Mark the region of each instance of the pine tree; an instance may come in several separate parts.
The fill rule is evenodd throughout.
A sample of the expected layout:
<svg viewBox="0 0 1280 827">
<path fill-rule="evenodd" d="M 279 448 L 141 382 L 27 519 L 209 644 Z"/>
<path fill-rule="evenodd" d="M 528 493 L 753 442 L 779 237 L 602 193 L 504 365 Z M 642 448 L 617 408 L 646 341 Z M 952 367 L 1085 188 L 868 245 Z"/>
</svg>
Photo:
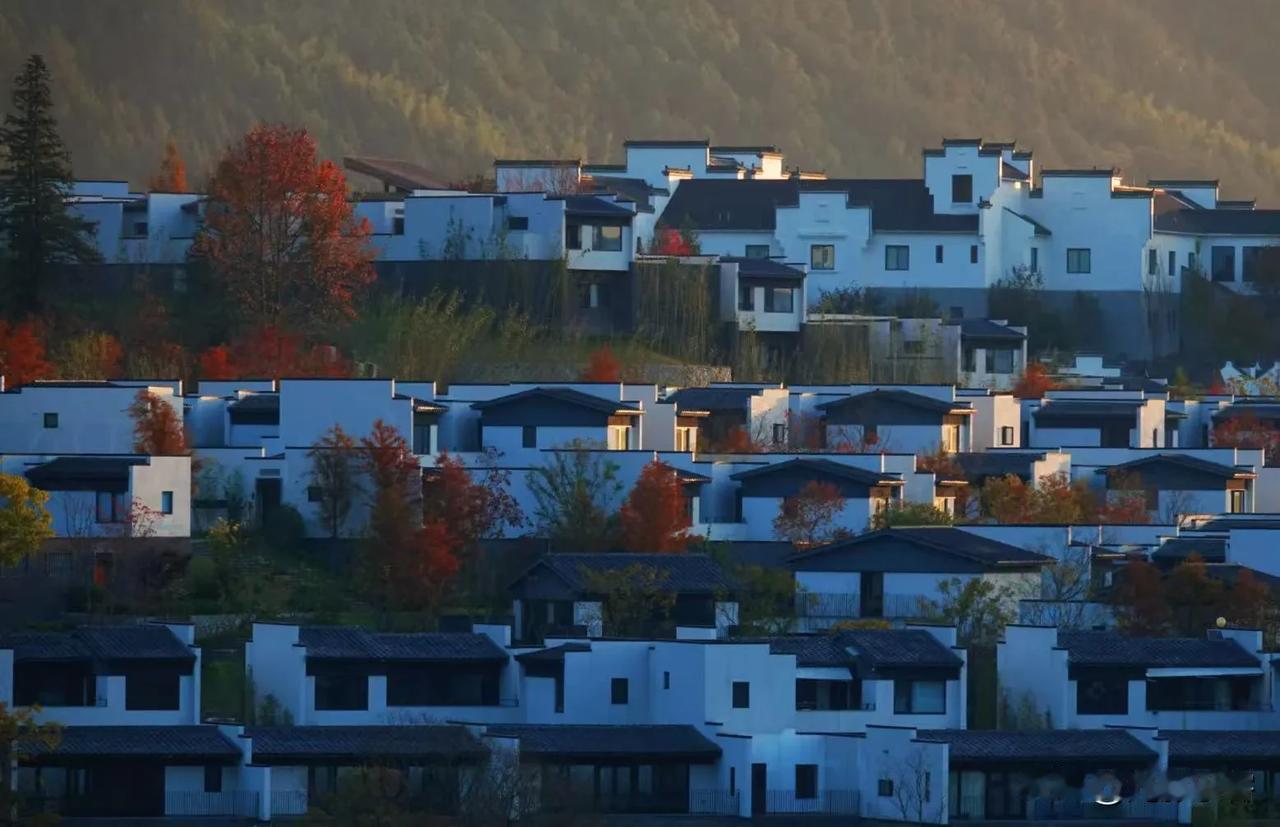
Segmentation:
<svg viewBox="0 0 1280 827">
<path fill-rule="evenodd" d="M 38 310 L 40 289 L 50 274 L 50 264 L 69 261 L 89 263 L 101 258 L 85 236 L 93 229 L 91 223 L 68 212 L 67 201 L 72 185 L 70 159 L 60 137 L 52 111 L 49 70 L 40 54 L 30 56 L 15 81 L 12 97 L 12 111 L 6 115 L 0 131 L 0 145 L 5 153 L 0 171 L 0 230 L 7 267 L 9 300 L 16 315 Z"/>
</svg>

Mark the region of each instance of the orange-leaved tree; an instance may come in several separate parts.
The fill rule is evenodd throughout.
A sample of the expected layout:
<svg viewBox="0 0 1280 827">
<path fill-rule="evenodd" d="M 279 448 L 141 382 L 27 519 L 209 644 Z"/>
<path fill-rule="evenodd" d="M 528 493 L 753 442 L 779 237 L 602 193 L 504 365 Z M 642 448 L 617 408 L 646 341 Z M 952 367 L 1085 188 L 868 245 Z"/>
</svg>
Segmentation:
<svg viewBox="0 0 1280 827">
<path fill-rule="evenodd" d="M 1136 559 L 1129 562 L 1116 574 L 1112 600 L 1118 624 L 1121 630 L 1130 635 L 1143 636 L 1166 634 L 1172 620 L 1171 608 L 1165 598 L 1162 574 L 1153 564 L 1144 559 Z"/>
<path fill-rule="evenodd" d="M 1056 384 L 1049 376 L 1045 366 L 1038 362 L 1031 362 L 1026 367 L 1023 374 L 1015 384 L 1012 390 L 1013 396 L 1022 399 L 1041 399 L 1046 392 L 1055 388 Z"/>
<path fill-rule="evenodd" d="M 175 408 L 168 400 L 144 388 L 138 392 L 128 410 L 134 422 L 134 449 L 136 453 L 154 456 L 184 456 L 190 453 L 182 421 Z"/>
<path fill-rule="evenodd" d="M 149 188 L 152 192 L 171 193 L 188 193 L 187 171 L 185 162 L 178 149 L 176 142 L 171 139 L 166 144 L 164 155 L 159 171 L 150 179 Z"/>
<path fill-rule="evenodd" d="M 46 361 L 44 343 L 34 323 L 24 322 L 15 325 L 0 319 L 0 373 L 7 388 L 14 388 L 50 376 L 53 367 Z"/>
<path fill-rule="evenodd" d="M 455 539 L 459 550 L 470 555 L 475 552 L 481 540 L 502 537 L 508 527 L 517 528 L 523 523 L 524 517 L 515 498 L 508 492 L 509 472 L 498 467 L 494 456 L 486 455 L 480 466 L 469 470 L 460 458 L 441 452 L 433 473 L 429 473 L 424 483 L 424 519 L 428 522 L 438 522 L 446 525 Z"/>
<path fill-rule="evenodd" d="M 799 548 L 806 548 L 836 539 L 845 533 L 835 523 L 835 519 L 844 509 L 846 502 L 838 487 L 832 483 L 809 481 L 795 494 L 785 498 L 773 523 L 775 533 L 781 538 L 789 541 Z"/>
<path fill-rule="evenodd" d="M 668 227 L 655 230 L 650 252 L 655 255 L 680 256 L 688 256 L 697 255 L 699 251 L 699 245 L 696 237 L 692 232 Z"/>
<path fill-rule="evenodd" d="M 207 259 L 248 322 L 311 333 L 323 331 L 335 322 L 353 318 L 355 300 L 374 280 L 369 222 L 356 217 L 348 198 L 345 176 L 333 162 L 318 160 L 315 141 L 305 130 L 266 125 L 256 127 L 230 148 L 217 166 L 209 184 L 209 203 L 205 224 L 193 247 L 193 255 Z"/>
<path fill-rule="evenodd" d="M 636 483 L 620 511 L 620 545 L 624 550 L 636 552 L 686 552 L 691 539 L 688 532 L 690 521 L 687 498 L 677 470 L 655 458 L 644 466 Z"/>
<path fill-rule="evenodd" d="M 1270 466 L 1280 465 L 1280 430 L 1261 421 L 1256 415 L 1248 410 L 1239 415 L 1222 418 L 1214 426 L 1212 432 L 1212 444 L 1216 447 L 1227 447 L 1243 449 L 1259 449 L 1265 452 L 1265 465 Z"/>
<path fill-rule="evenodd" d="M 337 538 L 340 534 L 352 507 L 359 486 L 356 477 L 357 464 L 356 445 L 354 439 L 343 430 L 340 425 L 335 424 L 322 435 L 307 454 L 311 464 L 308 481 L 315 494 L 322 521 L 332 538 Z"/>
<path fill-rule="evenodd" d="M 219 345 L 209 348 L 202 353 L 199 360 L 201 378 L 210 379 L 304 377 L 343 378 L 351 376 L 352 364 L 333 347 L 319 345 L 307 347 L 301 336 L 271 325 L 266 325 L 249 330 L 236 339 L 231 345 Z"/>
<path fill-rule="evenodd" d="M 589 357 L 587 365 L 581 375 L 581 381 L 588 382 L 619 382 L 622 378 L 622 365 L 608 345 L 604 344 L 592 351 Z"/>
</svg>

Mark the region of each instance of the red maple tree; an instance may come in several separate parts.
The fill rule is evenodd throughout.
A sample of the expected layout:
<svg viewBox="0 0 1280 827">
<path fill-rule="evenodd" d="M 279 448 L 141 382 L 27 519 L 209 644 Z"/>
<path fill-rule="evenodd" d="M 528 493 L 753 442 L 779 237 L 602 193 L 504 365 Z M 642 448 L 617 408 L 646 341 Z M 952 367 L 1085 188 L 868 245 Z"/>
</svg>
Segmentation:
<svg viewBox="0 0 1280 827">
<path fill-rule="evenodd" d="M 608 345 L 604 344 L 592 351 L 589 357 L 588 363 L 581 375 L 581 381 L 588 382 L 620 382 L 622 378 L 622 365 Z"/>
<path fill-rule="evenodd" d="M 369 222 L 356 217 L 348 200 L 344 174 L 331 162 L 318 160 L 315 141 L 305 130 L 263 125 L 254 128 L 226 152 L 211 178 L 208 194 L 210 201 L 203 230 L 194 244 L 192 253 L 208 260 L 245 317 L 257 324 L 299 330 L 320 331 L 337 321 L 353 318 L 355 298 L 374 280 Z"/>
<path fill-rule="evenodd" d="M 447 523 L 459 549 L 472 550 L 480 540 L 502 536 L 506 528 L 522 525 L 523 517 L 518 504 L 507 490 L 510 475 L 491 462 L 485 467 L 469 471 L 461 459 L 441 452 L 434 472 L 428 476 L 424 486 L 424 514 L 427 521 L 436 520 Z"/>
<path fill-rule="evenodd" d="M 305 377 L 345 378 L 351 376 L 352 364 L 334 348 L 321 345 L 307 347 L 299 335 L 268 325 L 250 330 L 229 345 L 220 345 L 209 348 L 202 353 L 199 360 L 201 378 L 210 379 Z"/>
<path fill-rule="evenodd" d="M 620 511 L 620 546 L 628 551 L 653 553 L 685 552 L 690 544 L 688 501 L 677 471 L 669 465 L 655 459 L 646 464 Z"/>
<path fill-rule="evenodd" d="M 1252 412 L 1246 411 L 1242 414 L 1221 419 L 1214 425 L 1212 433 L 1212 444 L 1216 447 L 1229 447 L 1241 449 L 1259 449 L 1264 451 L 1266 466 L 1280 466 L 1280 430 L 1259 420 Z"/>
<path fill-rule="evenodd" d="M 1015 384 L 1012 390 L 1012 396 L 1021 399 L 1041 399 L 1046 392 L 1055 388 L 1056 384 L 1049 376 L 1045 366 L 1038 362 L 1031 362 L 1026 367 L 1023 374 Z"/>
<path fill-rule="evenodd" d="M 0 319 L 0 373 L 7 388 L 15 388 L 49 376 L 52 372 L 52 366 L 46 361 L 44 343 L 34 323 L 25 322 L 14 325 Z"/>
<path fill-rule="evenodd" d="M 171 193 L 188 193 L 187 171 L 185 162 L 180 153 L 175 141 L 171 139 L 166 144 L 164 156 L 159 170 L 152 178 L 149 183 L 149 187 L 152 192 Z"/>
<path fill-rule="evenodd" d="M 674 228 L 660 228 L 655 231 L 651 248 L 651 253 L 655 255 L 680 256 L 698 255 L 698 246 L 688 234 Z"/>
<path fill-rule="evenodd" d="M 134 421 L 134 449 L 136 453 L 154 456 L 186 456 L 189 452 L 188 445 L 182 422 L 173 405 L 168 401 L 144 388 L 138 392 L 128 410 Z"/>
<path fill-rule="evenodd" d="M 799 548 L 808 548 L 837 538 L 844 532 L 834 525 L 835 518 L 843 511 L 846 502 L 838 487 L 832 483 L 810 481 L 794 495 L 784 498 L 779 513 L 774 519 L 773 526 L 776 534 Z"/>
<path fill-rule="evenodd" d="M 1172 610 L 1166 599 L 1161 572 L 1147 560 L 1139 558 L 1128 562 L 1116 575 L 1112 600 L 1120 629 L 1127 634 L 1138 636 L 1160 635 L 1166 633 L 1172 621 Z"/>
</svg>

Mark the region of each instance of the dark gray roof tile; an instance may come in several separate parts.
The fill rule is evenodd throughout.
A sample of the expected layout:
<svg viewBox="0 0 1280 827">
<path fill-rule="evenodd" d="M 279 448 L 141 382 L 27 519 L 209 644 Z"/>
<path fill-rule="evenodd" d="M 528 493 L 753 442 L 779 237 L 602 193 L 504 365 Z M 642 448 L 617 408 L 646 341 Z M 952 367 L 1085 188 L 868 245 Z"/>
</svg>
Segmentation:
<svg viewBox="0 0 1280 827">
<path fill-rule="evenodd" d="M 691 725 L 490 725 L 485 733 L 495 737 L 519 739 L 521 755 L 547 759 L 567 757 L 593 759 L 657 757 L 678 758 L 698 762 L 713 762 L 721 755 L 721 749 Z"/>
<path fill-rule="evenodd" d="M 63 729 L 58 745 L 53 749 L 38 748 L 34 751 L 38 761 L 55 763 L 60 759 L 84 758 L 89 757 L 97 759 L 124 758 L 167 758 L 188 759 L 201 758 L 235 760 L 241 758 L 241 751 L 215 726 L 207 725 L 159 726 L 68 726 Z"/>
<path fill-rule="evenodd" d="M 1120 761 L 1138 763 L 1153 762 L 1157 757 L 1154 751 L 1123 730 L 1102 729 L 1096 730 L 1060 730 L 1028 732 L 966 730 L 945 729 L 941 730 L 918 730 L 917 737 L 921 741 L 949 743 L 950 760 L 954 763 L 989 763 L 1024 761 L 1082 762 L 1103 761 Z"/>
<path fill-rule="evenodd" d="M 344 726 L 293 726 L 247 727 L 245 734 L 252 739 L 254 763 L 284 765 L 331 759 L 391 759 L 428 758 L 442 760 L 482 760 L 488 751 L 465 727 L 456 725 L 390 725 Z"/>
<path fill-rule="evenodd" d="M 1068 663 L 1074 666 L 1104 666 L 1160 668 L 1175 667 L 1259 667 L 1259 659 L 1231 639 L 1129 637 L 1113 631 L 1059 631 L 1058 646 L 1068 651 Z"/>
<path fill-rule="evenodd" d="M 483 634 L 438 632 L 428 633 L 377 633 L 353 627 L 329 627 L 314 626 L 300 628 L 299 642 L 307 648 L 307 658 L 395 661 L 490 662 L 507 660 L 507 653 L 489 637 Z"/>
</svg>

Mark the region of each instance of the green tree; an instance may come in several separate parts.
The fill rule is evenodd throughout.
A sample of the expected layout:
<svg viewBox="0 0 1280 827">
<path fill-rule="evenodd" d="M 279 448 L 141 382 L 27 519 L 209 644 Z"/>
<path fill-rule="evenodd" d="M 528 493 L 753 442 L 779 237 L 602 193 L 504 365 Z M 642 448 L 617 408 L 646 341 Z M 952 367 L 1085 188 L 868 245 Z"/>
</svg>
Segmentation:
<svg viewBox="0 0 1280 827">
<path fill-rule="evenodd" d="M 52 517 L 47 508 L 48 494 L 42 490 L 32 487 L 23 476 L 0 474 L 0 565 L 12 566 L 27 556 L 39 550 L 43 542 L 53 536 Z"/>
<path fill-rule="evenodd" d="M 951 515 L 929 503 L 902 502 L 897 504 L 893 504 L 875 514 L 872 520 L 872 528 L 876 530 L 886 528 L 902 526 L 951 526 L 954 521 Z"/>
<path fill-rule="evenodd" d="M 938 583 L 938 599 L 922 601 L 921 613 L 924 617 L 956 626 L 959 644 L 993 645 L 997 642 L 1005 626 L 1014 620 L 1015 597 L 1008 588 L 981 578 L 960 579 L 954 578 Z"/>
<path fill-rule="evenodd" d="M 612 507 L 622 487 L 617 478 L 618 466 L 588 444 L 580 441 L 573 441 L 564 450 L 554 451 L 548 463 L 534 469 L 529 478 L 529 486 L 536 502 L 535 515 L 539 531 L 553 542 L 558 552 L 586 552 L 607 550 L 614 545 L 617 519 Z"/>
<path fill-rule="evenodd" d="M 40 710 L 39 706 L 9 710 L 4 704 L 0 702 L 0 814 L 4 815 L 6 824 L 21 802 L 21 794 L 14 789 L 13 772 L 18 756 L 42 753 L 55 749 L 61 743 L 62 725 L 55 723 L 38 723 L 35 716 Z M 47 824 L 51 821 L 22 820 L 17 823 Z"/>
<path fill-rule="evenodd" d="M 582 569 L 583 580 L 587 591 L 601 599 L 601 620 L 608 635 L 618 637 L 641 637 L 650 635 L 668 623 L 675 606 L 676 596 L 667 583 L 668 573 L 643 564 L 635 564 L 620 569 L 597 571 Z"/>
<path fill-rule="evenodd" d="M 39 289 L 45 284 L 53 264 L 70 261 L 91 263 L 101 258 L 86 237 L 93 225 L 69 212 L 66 200 L 72 185 L 71 159 L 63 144 L 54 119 L 49 70 L 40 54 L 30 56 L 15 81 L 11 109 L 0 128 L 0 144 L 5 152 L 0 174 L 0 235 L 4 240 L 9 275 L 8 294 L 13 309 L 18 314 L 39 310 Z"/>
</svg>

